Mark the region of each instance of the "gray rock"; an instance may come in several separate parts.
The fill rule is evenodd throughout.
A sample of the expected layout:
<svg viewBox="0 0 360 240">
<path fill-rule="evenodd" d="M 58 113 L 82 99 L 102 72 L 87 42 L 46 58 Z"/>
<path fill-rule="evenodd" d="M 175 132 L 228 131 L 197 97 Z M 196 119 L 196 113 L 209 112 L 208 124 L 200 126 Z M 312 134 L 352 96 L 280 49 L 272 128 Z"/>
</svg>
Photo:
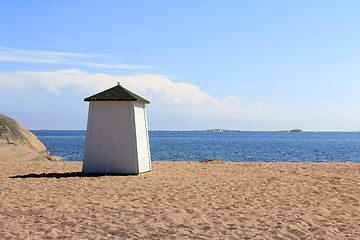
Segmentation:
<svg viewBox="0 0 360 240">
<path fill-rule="evenodd" d="M 14 120 L 4 115 L 0 114 L 0 162 L 25 161 L 56 161 L 61 159 L 62 157 L 52 156 L 46 148 L 37 138 L 37 137 Z"/>
</svg>

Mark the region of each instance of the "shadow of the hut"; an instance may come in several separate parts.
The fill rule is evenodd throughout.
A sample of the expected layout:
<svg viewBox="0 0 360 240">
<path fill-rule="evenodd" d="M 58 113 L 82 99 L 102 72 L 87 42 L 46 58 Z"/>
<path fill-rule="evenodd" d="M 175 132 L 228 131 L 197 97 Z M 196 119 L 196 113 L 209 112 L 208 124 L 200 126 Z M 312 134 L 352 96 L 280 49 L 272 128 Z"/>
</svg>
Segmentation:
<svg viewBox="0 0 360 240">
<path fill-rule="evenodd" d="M 56 179 L 63 178 L 82 177 L 92 177 L 111 176 L 127 176 L 130 174 L 99 174 L 76 172 L 69 172 L 67 173 L 50 173 L 32 174 L 22 175 L 12 176 L 8 177 L 11 178 L 58 178 Z"/>
</svg>

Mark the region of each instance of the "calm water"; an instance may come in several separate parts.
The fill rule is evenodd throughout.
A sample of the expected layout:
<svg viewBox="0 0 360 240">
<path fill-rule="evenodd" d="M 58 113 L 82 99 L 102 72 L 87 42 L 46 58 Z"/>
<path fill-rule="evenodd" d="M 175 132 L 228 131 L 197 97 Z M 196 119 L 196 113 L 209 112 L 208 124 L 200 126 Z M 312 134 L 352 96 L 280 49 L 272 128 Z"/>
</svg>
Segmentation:
<svg viewBox="0 0 360 240">
<path fill-rule="evenodd" d="M 202 161 L 206 158 L 216 158 L 224 161 L 275 162 L 326 162 L 335 161 L 342 162 L 347 161 L 356 162 L 360 162 L 360 132 L 348 132 L 344 133 L 334 132 L 323 132 L 319 133 L 311 132 L 295 132 L 291 133 L 283 132 L 182 132 L 154 131 L 149 133 L 152 161 Z M 69 161 L 82 161 L 83 157 L 86 131 L 46 130 L 34 130 L 33 132 L 45 145 L 52 154 L 63 157 Z"/>
</svg>

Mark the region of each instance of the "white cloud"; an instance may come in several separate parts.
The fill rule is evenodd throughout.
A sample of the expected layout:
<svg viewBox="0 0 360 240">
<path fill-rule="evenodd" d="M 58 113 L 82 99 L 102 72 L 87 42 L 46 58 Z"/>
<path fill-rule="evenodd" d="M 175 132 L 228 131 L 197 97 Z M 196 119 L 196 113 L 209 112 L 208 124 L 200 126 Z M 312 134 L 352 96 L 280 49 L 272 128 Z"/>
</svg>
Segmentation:
<svg viewBox="0 0 360 240">
<path fill-rule="evenodd" d="M 261 103 L 255 102 L 248 104 L 242 104 L 239 97 L 230 95 L 223 99 L 216 98 L 207 93 L 203 92 L 196 86 L 192 84 L 174 82 L 163 75 L 147 74 L 131 75 L 117 75 L 113 76 L 102 73 L 91 73 L 76 69 L 67 69 L 67 70 L 43 72 L 26 72 L 4 73 L 0 74 L 0 87 L 5 88 L 28 89 L 32 87 L 42 87 L 50 92 L 61 95 L 63 87 L 72 87 L 78 93 L 85 95 L 85 97 L 113 86 L 118 82 L 125 87 L 134 92 L 150 100 L 152 104 L 174 116 L 194 121 L 231 120 L 262 120 L 267 119 L 273 115 L 274 109 L 269 109 L 263 106 Z"/>
<path fill-rule="evenodd" d="M 103 63 L 103 59 L 107 57 L 106 55 L 98 54 L 88 54 L 70 53 L 62 52 L 42 51 L 38 51 L 18 49 L 0 47 L 0 61 L 11 62 L 22 62 L 44 64 L 61 64 L 79 66 L 83 66 L 103 68 L 118 69 L 127 69 L 131 70 L 138 69 L 147 69 L 155 67 L 148 66 L 125 64 L 111 64 L 92 62 L 94 60 L 98 60 L 100 57 Z"/>
</svg>

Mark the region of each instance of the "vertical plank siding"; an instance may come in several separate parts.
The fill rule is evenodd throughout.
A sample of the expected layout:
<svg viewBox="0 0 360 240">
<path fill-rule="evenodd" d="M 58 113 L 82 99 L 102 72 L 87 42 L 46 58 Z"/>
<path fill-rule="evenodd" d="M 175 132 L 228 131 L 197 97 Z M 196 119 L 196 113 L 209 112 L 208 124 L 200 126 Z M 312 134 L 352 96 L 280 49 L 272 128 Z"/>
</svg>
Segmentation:
<svg viewBox="0 0 360 240">
<path fill-rule="evenodd" d="M 151 171 L 151 166 L 150 151 L 149 146 L 148 131 L 145 112 L 145 104 L 136 102 L 134 105 L 136 134 L 136 138 L 137 148 L 139 163 L 139 170 L 140 172 L 144 172 Z"/>
<path fill-rule="evenodd" d="M 89 110 L 83 168 L 83 173 L 111 173 L 136 174 L 151 170 L 150 156 L 147 127 L 145 107 L 134 106 L 138 103 L 127 101 L 91 101 L 89 105 Z"/>
</svg>

